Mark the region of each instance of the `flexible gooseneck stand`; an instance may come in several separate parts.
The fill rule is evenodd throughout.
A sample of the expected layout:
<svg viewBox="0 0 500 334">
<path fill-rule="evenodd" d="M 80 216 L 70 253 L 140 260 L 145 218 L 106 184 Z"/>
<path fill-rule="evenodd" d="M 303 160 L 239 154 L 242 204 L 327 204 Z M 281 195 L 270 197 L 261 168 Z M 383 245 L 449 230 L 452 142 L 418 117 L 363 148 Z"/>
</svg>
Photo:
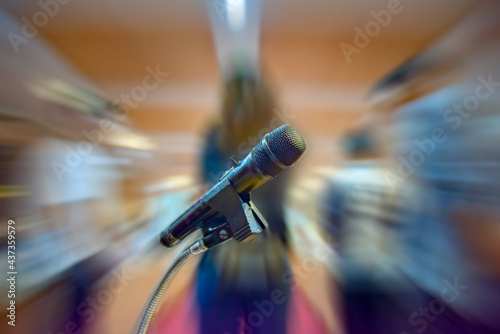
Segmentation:
<svg viewBox="0 0 500 334">
<path fill-rule="evenodd" d="M 162 297 L 177 272 L 179 271 L 183 264 L 193 256 L 207 251 L 208 249 L 203 242 L 203 238 L 201 238 L 189 247 L 183 250 L 175 259 L 166 271 L 159 283 L 147 306 L 146 310 L 142 318 L 138 332 L 140 334 L 145 334 L 155 314 Z"/>
<path fill-rule="evenodd" d="M 211 248 L 224 243 L 234 238 L 239 241 L 247 240 L 251 239 L 261 232 L 266 228 L 267 224 L 264 218 L 250 200 L 250 196 L 241 196 L 228 184 L 223 186 L 227 194 L 224 201 L 220 200 L 211 203 L 212 208 L 220 213 L 204 223 L 204 236 L 180 253 L 166 271 L 160 281 L 148 304 L 144 313 L 138 330 L 138 334 L 146 334 L 155 314 L 162 297 L 176 274 L 185 263 L 193 256 L 204 252 Z"/>
</svg>

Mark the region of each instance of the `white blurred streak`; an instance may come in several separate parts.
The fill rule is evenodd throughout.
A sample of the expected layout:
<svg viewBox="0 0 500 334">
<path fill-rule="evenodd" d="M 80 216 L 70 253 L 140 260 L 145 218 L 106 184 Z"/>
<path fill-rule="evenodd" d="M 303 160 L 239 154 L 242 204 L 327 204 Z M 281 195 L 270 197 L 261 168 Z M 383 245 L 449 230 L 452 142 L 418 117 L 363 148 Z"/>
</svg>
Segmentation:
<svg viewBox="0 0 500 334">
<path fill-rule="evenodd" d="M 226 7 L 229 25 L 233 31 L 237 32 L 243 29 L 245 25 L 246 17 L 245 19 L 246 13 L 246 0 L 226 0 Z"/>
<path fill-rule="evenodd" d="M 261 21 L 261 11 L 262 5 L 261 0 L 253 0 L 249 3 L 244 0 L 206 0 L 206 5 L 212 28 L 220 69 L 224 76 L 230 75 L 229 71 L 228 64 L 241 63 L 255 71 L 259 68 L 259 52 Z"/>
<path fill-rule="evenodd" d="M 191 175 L 176 175 L 166 179 L 162 182 L 149 186 L 144 189 L 144 193 L 149 195 L 163 192 L 182 189 L 195 185 L 195 178 Z"/>
</svg>

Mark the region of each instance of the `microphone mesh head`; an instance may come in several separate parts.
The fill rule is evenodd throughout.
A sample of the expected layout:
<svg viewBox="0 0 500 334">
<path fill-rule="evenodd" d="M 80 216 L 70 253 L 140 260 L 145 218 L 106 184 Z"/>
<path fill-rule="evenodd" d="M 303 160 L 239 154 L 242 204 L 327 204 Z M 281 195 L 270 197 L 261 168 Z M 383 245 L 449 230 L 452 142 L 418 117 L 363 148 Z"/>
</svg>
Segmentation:
<svg viewBox="0 0 500 334">
<path fill-rule="evenodd" d="M 270 132 L 268 138 L 268 145 L 270 150 L 280 162 L 287 166 L 293 165 L 302 155 L 306 149 L 306 144 L 304 139 L 297 131 L 287 124 L 286 124 Z"/>
<path fill-rule="evenodd" d="M 269 133 L 268 135 L 266 144 L 264 140 L 259 143 L 253 151 L 253 157 L 258 167 L 265 175 L 276 176 L 283 168 L 277 165 L 269 155 L 263 145 L 267 145 L 274 156 L 282 164 L 286 166 L 291 166 L 297 161 L 304 152 L 306 148 L 305 140 L 303 138 L 297 131 L 288 125 L 284 125 Z"/>
<path fill-rule="evenodd" d="M 261 172 L 265 174 L 273 177 L 277 175 L 282 169 L 277 165 L 273 162 L 271 158 L 266 151 L 263 146 L 262 140 L 255 148 L 253 151 L 253 157 L 257 166 Z"/>
</svg>

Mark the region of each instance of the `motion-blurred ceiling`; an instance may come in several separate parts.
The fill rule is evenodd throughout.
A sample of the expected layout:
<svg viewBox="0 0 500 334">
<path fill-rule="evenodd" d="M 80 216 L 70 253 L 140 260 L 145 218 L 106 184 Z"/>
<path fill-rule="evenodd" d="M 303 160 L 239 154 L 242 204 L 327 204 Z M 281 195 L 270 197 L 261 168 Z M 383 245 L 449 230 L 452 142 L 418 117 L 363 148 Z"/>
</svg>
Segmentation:
<svg viewBox="0 0 500 334">
<path fill-rule="evenodd" d="M 57 31 L 62 29 L 66 32 L 111 31 L 132 29 L 137 32 L 174 32 L 179 33 L 198 32 L 207 28 L 208 22 L 206 14 L 207 7 L 213 10 L 221 0 L 192 0 L 188 1 L 168 0 L 66 0 L 68 4 L 60 5 L 60 12 L 55 15 L 44 29 L 46 31 Z M 347 0 L 263 0 L 264 17 L 263 30 L 266 34 L 281 33 L 306 33 L 340 35 L 350 34 L 353 27 L 371 20 L 370 11 L 386 9 L 393 0 L 358 0 L 354 2 Z M 442 0 L 438 2 L 429 0 L 414 1 L 410 0 L 397 1 L 403 9 L 399 16 L 404 17 L 385 29 L 383 36 L 397 38 L 412 36 L 420 37 L 434 33 L 442 28 L 455 15 L 472 4 L 472 0 Z M 3 0 L 3 6 L 16 15 L 28 15 L 41 9 L 38 2 L 23 0 Z"/>
<path fill-rule="evenodd" d="M 220 77 L 207 11 L 215 9 L 212 0 L 206 6 L 203 0 L 180 1 L 176 0 L 68 0 L 39 32 L 86 76 L 100 87 L 108 98 L 115 98 L 141 84 L 147 68 L 157 66 L 170 74 L 130 115 L 133 121 L 146 130 L 197 132 L 202 130 L 211 113 L 217 110 L 220 87 Z M 268 74 L 280 94 L 281 108 L 286 108 L 295 116 L 295 121 L 308 123 L 303 127 L 313 129 L 317 133 L 342 134 L 366 108 L 363 98 L 367 90 L 377 79 L 420 50 L 467 12 L 473 4 L 472 0 L 415 1 L 401 0 L 401 12 L 392 16 L 389 24 L 364 47 L 347 62 L 340 48 L 340 42 L 353 43 L 355 27 L 364 28 L 365 24 L 373 20 L 371 12 L 387 9 L 392 0 L 335 1 L 331 0 L 264 0 L 261 47 L 262 59 Z M 16 18 L 29 17 L 41 9 L 37 1 L 3 0 L 3 6 Z M 314 112 L 316 117 L 306 117 Z"/>
</svg>

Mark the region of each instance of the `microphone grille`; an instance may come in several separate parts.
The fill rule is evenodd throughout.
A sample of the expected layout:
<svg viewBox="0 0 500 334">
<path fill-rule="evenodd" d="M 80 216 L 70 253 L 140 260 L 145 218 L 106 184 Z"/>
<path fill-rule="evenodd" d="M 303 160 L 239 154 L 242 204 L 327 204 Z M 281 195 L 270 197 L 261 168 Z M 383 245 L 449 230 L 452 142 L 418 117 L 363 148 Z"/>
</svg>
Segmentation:
<svg viewBox="0 0 500 334">
<path fill-rule="evenodd" d="M 306 149 L 306 143 L 303 137 L 293 128 L 290 125 L 286 124 L 269 133 L 267 142 L 270 150 L 280 162 L 287 166 L 293 165 L 302 155 Z"/>
<path fill-rule="evenodd" d="M 266 175 L 274 177 L 281 171 L 284 169 L 283 165 L 288 167 L 294 164 L 304 152 L 306 148 L 305 140 L 303 138 L 297 131 L 288 125 L 284 125 L 267 134 L 267 140 L 263 140 L 254 148 L 252 156 L 259 170 Z M 280 163 L 275 163 L 277 159 Z M 272 157 L 268 154 L 272 153 Z"/>
<path fill-rule="evenodd" d="M 273 162 L 271 158 L 263 147 L 264 143 L 260 142 L 253 151 L 253 157 L 260 171 L 265 174 L 273 177 L 277 175 L 281 170 L 281 168 Z"/>
</svg>

